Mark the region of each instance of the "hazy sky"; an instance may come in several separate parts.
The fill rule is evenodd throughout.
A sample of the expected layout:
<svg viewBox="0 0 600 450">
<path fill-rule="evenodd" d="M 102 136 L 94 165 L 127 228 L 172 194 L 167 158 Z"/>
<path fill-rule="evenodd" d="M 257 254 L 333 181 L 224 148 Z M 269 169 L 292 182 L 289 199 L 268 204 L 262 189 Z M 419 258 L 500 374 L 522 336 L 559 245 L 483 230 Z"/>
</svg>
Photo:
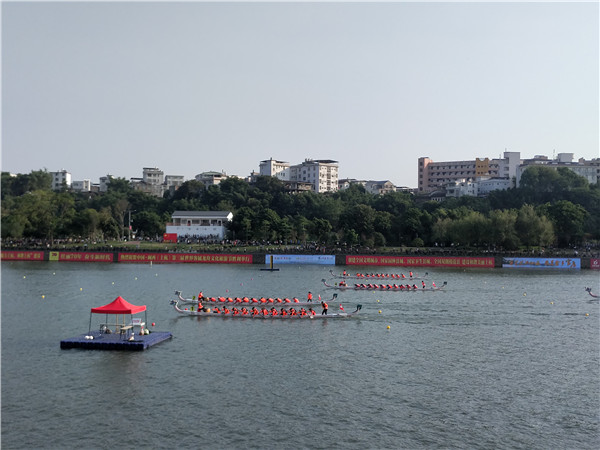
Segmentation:
<svg viewBox="0 0 600 450">
<path fill-rule="evenodd" d="M 190 178 L 210 169 L 246 177 L 269 157 L 297 164 L 306 158 L 339 160 L 340 178 L 388 180 L 399 186 L 417 187 L 417 158 L 427 156 L 437 161 L 498 157 L 506 150 L 521 152 L 522 158 L 568 152 L 587 159 L 599 157 L 599 3 L 208 3 L 202 2 L 150 3 L 18 3 L 2 2 L 2 170 L 21 174 L 40 169 L 71 171 L 74 180 L 90 179 L 96 184 L 100 176 L 142 177 L 142 167 L 157 167 L 169 174 Z"/>
</svg>

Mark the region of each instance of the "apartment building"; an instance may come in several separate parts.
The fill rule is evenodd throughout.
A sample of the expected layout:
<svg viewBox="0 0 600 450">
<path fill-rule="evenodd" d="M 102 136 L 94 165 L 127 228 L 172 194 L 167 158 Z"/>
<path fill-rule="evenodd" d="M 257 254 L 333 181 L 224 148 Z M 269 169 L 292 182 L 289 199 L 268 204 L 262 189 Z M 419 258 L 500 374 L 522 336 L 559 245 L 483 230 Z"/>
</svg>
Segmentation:
<svg viewBox="0 0 600 450">
<path fill-rule="evenodd" d="M 552 168 L 567 167 L 579 175 L 584 177 L 591 183 L 596 183 L 600 174 L 600 158 L 587 161 L 583 158 L 573 163 L 574 155 L 571 153 L 559 153 L 555 160 L 542 155 L 537 155 L 530 159 L 520 159 L 520 152 L 504 152 L 503 158 L 491 159 L 487 158 L 462 161 L 435 162 L 426 156 L 418 159 L 418 194 L 426 194 L 446 190 L 447 196 L 456 197 L 464 195 L 484 196 L 494 190 L 518 187 L 522 173 L 529 167 L 533 165 L 545 165 Z"/>
<path fill-rule="evenodd" d="M 517 169 L 516 178 L 516 186 L 520 186 L 520 180 L 523 172 L 530 166 L 542 165 L 556 170 L 560 167 L 565 167 L 571 170 L 578 175 L 586 178 L 589 183 L 593 184 L 597 183 L 600 175 L 600 158 L 596 158 L 588 161 L 583 158 L 574 163 L 574 153 L 558 153 L 555 159 L 550 159 L 546 156 L 542 155 L 537 155 L 530 159 L 525 159 Z"/>
<path fill-rule="evenodd" d="M 218 185 L 222 181 L 228 178 L 225 172 L 208 171 L 196 175 L 194 180 L 202 182 L 206 186 L 214 185 Z"/>
<path fill-rule="evenodd" d="M 313 187 L 313 191 L 317 193 L 330 192 L 334 192 L 338 190 L 338 162 L 331 160 L 318 160 L 306 159 L 301 164 L 290 166 L 290 181 L 305 182 L 311 183 Z"/>
<path fill-rule="evenodd" d="M 290 163 L 283 161 L 274 160 L 272 157 L 268 160 L 260 161 L 259 166 L 259 175 L 264 176 L 270 176 L 275 177 L 283 181 L 290 181 Z"/>
<path fill-rule="evenodd" d="M 51 184 L 52 190 L 60 191 L 65 186 L 67 189 L 71 188 L 72 182 L 72 174 L 64 169 L 59 170 L 61 171 L 53 172 L 49 172 L 52 177 L 52 186 Z"/>
</svg>

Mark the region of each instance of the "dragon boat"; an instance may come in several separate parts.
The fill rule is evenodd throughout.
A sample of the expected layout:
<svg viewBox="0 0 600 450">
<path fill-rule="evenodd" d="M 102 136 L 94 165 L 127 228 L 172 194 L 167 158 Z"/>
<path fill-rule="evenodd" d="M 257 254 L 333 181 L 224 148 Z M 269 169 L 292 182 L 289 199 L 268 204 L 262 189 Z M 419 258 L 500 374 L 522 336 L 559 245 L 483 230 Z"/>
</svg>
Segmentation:
<svg viewBox="0 0 600 450">
<path fill-rule="evenodd" d="M 227 314 L 221 311 L 215 312 L 209 308 L 205 308 L 202 310 L 182 309 L 179 305 L 177 300 L 171 300 L 170 303 L 178 313 L 182 315 L 204 317 L 235 318 L 253 320 L 251 319 L 302 320 L 331 319 L 348 318 L 358 314 L 363 305 L 357 304 L 356 309 L 351 312 L 346 312 L 340 303 L 340 312 L 329 312 L 325 315 L 317 312 L 307 312 L 303 315 L 298 311 L 294 314 L 291 313 L 291 309 L 295 309 L 293 305 L 288 308 L 284 307 L 276 311 L 276 314 L 273 313 L 274 307 L 270 310 L 263 306 L 256 314 L 253 314 L 251 308 L 246 314 L 239 310 L 235 314 L 233 308 L 238 309 L 234 306 Z M 286 315 L 281 314 L 281 310 L 286 310 Z"/>
<path fill-rule="evenodd" d="M 337 283 L 333 285 L 329 284 L 324 278 L 322 281 L 326 287 L 331 289 L 348 290 L 384 291 L 403 292 L 423 292 L 438 291 L 442 290 L 447 286 L 447 282 L 444 282 L 442 286 L 420 287 L 415 285 L 411 286 L 407 285 L 389 284 L 360 283 L 348 284 L 344 282 Z"/>
<path fill-rule="evenodd" d="M 258 298 L 250 297 L 207 297 L 203 296 L 200 300 L 203 305 L 215 305 L 220 304 L 254 306 L 262 305 L 277 306 L 283 306 L 287 307 L 292 306 L 309 306 L 320 305 L 320 301 L 309 302 L 307 301 L 301 301 L 296 298 L 270 298 L 262 297 Z M 178 302 L 184 304 L 192 304 L 197 305 L 199 299 L 195 298 L 183 298 L 181 291 L 175 291 L 175 293 L 178 297 Z"/>
<path fill-rule="evenodd" d="M 586 287 L 585 289 L 589 294 L 591 296 L 594 298 L 599 298 L 599 296 L 593 293 L 591 288 L 590 287 Z"/>
<path fill-rule="evenodd" d="M 412 280 L 423 279 L 429 276 L 427 272 L 422 276 L 416 275 L 412 271 L 407 275 L 403 274 L 373 273 L 366 273 L 346 274 L 348 273 L 337 274 L 330 270 L 331 275 L 335 278 L 350 279 L 358 279 L 365 280 L 363 279 L 374 280 L 385 280 L 389 279 L 396 280 Z"/>
</svg>

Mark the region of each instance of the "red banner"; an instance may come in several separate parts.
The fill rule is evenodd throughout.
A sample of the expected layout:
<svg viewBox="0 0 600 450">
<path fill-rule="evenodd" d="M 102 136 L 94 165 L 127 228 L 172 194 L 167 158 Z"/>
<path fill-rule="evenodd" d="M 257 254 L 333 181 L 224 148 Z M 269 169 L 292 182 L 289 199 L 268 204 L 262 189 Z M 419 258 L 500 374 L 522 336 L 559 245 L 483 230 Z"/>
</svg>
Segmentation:
<svg viewBox="0 0 600 450">
<path fill-rule="evenodd" d="M 460 267 L 483 268 L 495 268 L 495 259 L 492 257 L 455 257 L 433 256 L 362 256 L 346 256 L 346 265 L 362 265 L 385 266 L 406 266 L 445 267 Z"/>
<path fill-rule="evenodd" d="M 600 259 L 596 258 L 591 258 L 590 261 L 590 269 L 596 270 L 600 270 Z"/>
<path fill-rule="evenodd" d="M 238 255 L 240 254 L 210 254 L 166 253 L 118 253 L 118 262 L 127 263 L 146 263 L 150 262 L 157 263 L 189 263 L 230 264 L 252 264 L 252 255 L 248 254 Z"/>
<path fill-rule="evenodd" d="M 6 251 L 2 250 L 1 253 L 1 260 L 19 260 L 40 261 L 44 260 L 44 251 Z"/>
<path fill-rule="evenodd" d="M 113 253 L 101 252 L 74 252 L 55 251 L 50 252 L 49 261 L 71 262 L 113 262 L 114 258 Z"/>
</svg>

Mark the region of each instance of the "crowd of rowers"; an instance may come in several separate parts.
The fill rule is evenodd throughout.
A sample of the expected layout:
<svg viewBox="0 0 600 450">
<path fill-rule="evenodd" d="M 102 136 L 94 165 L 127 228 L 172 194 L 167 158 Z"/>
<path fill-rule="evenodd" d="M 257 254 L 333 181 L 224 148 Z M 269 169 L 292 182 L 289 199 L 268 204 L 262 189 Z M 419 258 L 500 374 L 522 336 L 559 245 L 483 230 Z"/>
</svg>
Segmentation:
<svg viewBox="0 0 600 450">
<path fill-rule="evenodd" d="M 300 303 L 299 299 L 295 297 L 291 299 L 287 298 L 267 298 L 263 297 L 259 298 L 239 297 L 231 298 L 233 297 L 204 297 L 201 292 L 197 299 L 205 302 L 216 303 L 235 303 L 239 304 L 243 303 L 266 304 L 289 304 Z M 312 297 L 308 301 L 312 301 Z"/>
<path fill-rule="evenodd" d="M 411 284 L 376 284 L 368 283 L 370 284 L 360 283 L 355 283 L 354 286 L 355 289 L 369 289 L 392 290 L 419 290 L 419 287 L 415 284 L 409 285 Z M 337 286 L 350 286 L 344 281 L 340 281 Z M 424 281 L 421 282 L 422 285 L 421 289 L 428 289 Z M 432 289 L 436 288 L 435 282 L 432 282 Z"/>
<path fill-rule="evenodd" d="M 294 317 L 304 317 L 315 316 L 316 312 L 310 307 L 306 310 L 303 306 L 297 310 L 293 307 L 287 308 L 287 309 L 283 307 L 278 310 L 274 307 L 268 309 L 263 305 L 260 310 L 255 306 L 250 308 L 242 307 L 241 308 L 233 307 L 229 308 L 226 304 L 221 307 L 217 306 L 211 309 L 204 307 L 200 304 L 198 306 L 198 311 L 217 314 L 237 316 L 262 317 L 287 316 Z M 192 306 L 192 312 L 194 309 Z"/>
<path fill-rule="evenodd" d="M 408 279 L 406 278 L 412 279 L 414 275 L 412 271 L 410 271 L 408 277 L 403 273 L 399 274 L 376 273 L 365 274 L 361 273 L 356 273 L 354 276 L 358 278 L 381 278 L 404 279 Z M 343 276 L 349 276 L 349 274 L 345 271 L 343 271 Z"/>
</svg>

